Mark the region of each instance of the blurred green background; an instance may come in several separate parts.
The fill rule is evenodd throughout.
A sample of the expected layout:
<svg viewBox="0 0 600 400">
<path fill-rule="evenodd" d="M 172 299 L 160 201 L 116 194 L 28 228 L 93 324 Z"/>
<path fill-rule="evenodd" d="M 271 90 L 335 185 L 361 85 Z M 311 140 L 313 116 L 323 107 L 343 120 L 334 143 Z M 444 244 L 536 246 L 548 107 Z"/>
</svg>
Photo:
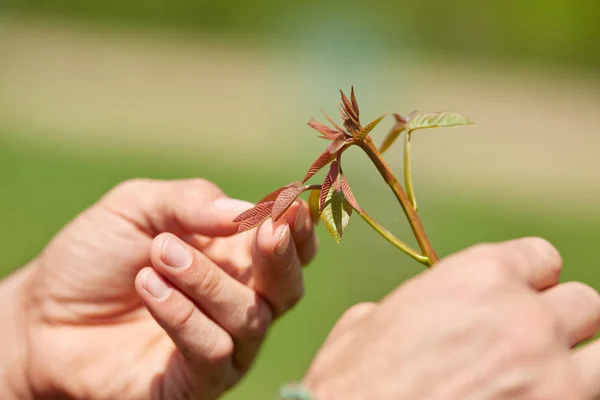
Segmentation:
<svg viewBox="0 0 600 400">
<path fill-rule="evenodd" d="M 444 110 L 458 111 L 476 121 L 474 126 L 422 132 L 414 141 L 413 170 L 423 223 L 438 253 L 445 256 L 475 243 L 537 234 L 551 240 L 561 251 L 565 264 L 563 280 L 577 279 L 600 289 L 600 274 L 592 253 L 600 239 L 599 188 L 600 62 L 600 3 L 585 1 L 413 1 L 328 2 L 158 1 L 5 0 L 0 7 L 0 200 L 0 249 L 7 258 L 0 268 L 4 275 L 30 260 L 63 225 L 118 182 L 133 177 L 175 179 L 200 176 L 216 181 L 231 196 L 255 201 L 278 186 L 299 179 L 324 145 L 304 123 L 322 107 L 335 116 L 339 88 L 355 87 L 365 120 L 385 111 Z M 331 326 L 347 307 L 359 301 L 376 300 L 422 269 L 378 237 L 359 219 L 353 219 L 340 246 L 319 229 L 321 252 L 306 272 L 306 297 L 296 309 L 276 324 L 252 373 L 227 399 L 270 398 L 281 383 L 300 378 Z M 403 214 L 373 168 L 358 151 L 351 151 L 345 168 L 358 199 L 383 225 L 412 243 Z M 401 151 L 396 147 L 386 157 L 400 173 Z M 381 141 L 390 121 L 372 135 Z"/>
</svg>

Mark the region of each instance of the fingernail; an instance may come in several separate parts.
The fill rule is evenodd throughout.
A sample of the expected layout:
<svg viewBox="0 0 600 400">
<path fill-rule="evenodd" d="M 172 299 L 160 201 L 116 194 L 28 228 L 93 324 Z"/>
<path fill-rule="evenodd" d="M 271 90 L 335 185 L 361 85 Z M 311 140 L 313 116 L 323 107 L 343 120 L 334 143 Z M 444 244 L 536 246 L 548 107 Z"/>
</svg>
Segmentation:
<svg viewBox="0 0 600 400">
<path fill-rule="evenodd" d="M 149 294 L 158 299 L 163 299 L 167 298 L 170 294 L 172 290 L 168 285 L 155 271 L 149 270 L 143 285 L 145 289 Z"/>
<path fill-rule="evenodd" d="M 301 232 L 305 229 L 306 223 L 306 214 L 303 206 L 301 205 L 298 209 L 294 224 L 294 231 L 297 233 Z"/>
<path fill-rule="evenodd" d="M 189 266 L 192 262 L 192 258 L 190 252 L 180 243 L 178 239 L 170 238 L 165 241 L 163 249 L 162 259 L 164 263 L 171 267 L 176 268 L 185 268 Z"/>
<path fill-rule="evenodd" d="M 274 249 L 275 255 L 282 256 L 286 253 L 289 246 L 290 238 L 290 232 L 289 227 L 287 223 L 286 223 L 279 226 L 276 230 L 276 235 L 278 238 L 278 243 Z"/>
<path fill-rule="evenodd" d="M 254 207 L 254 204 L 246 201 L 236 199 L 228 198 L 221 198 L 214 201 L 213 206 L 218 209 L 224 210 L 235 211 L 244 211 Z"/>
</svg>

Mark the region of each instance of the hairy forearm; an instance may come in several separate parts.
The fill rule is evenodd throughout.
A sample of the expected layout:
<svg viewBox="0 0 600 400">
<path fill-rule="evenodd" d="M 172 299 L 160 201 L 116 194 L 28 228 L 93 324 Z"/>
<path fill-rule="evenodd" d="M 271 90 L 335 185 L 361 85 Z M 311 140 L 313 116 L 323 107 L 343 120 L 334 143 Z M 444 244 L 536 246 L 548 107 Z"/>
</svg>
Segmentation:
<svg viewBox="0 0 600 400">
<path fill-rule="evenodd" d="M 23 303 L 23 288 L 31 268 L 26 266 L 10 275 L 0 283 L 0 399 L 7 400 L 19 400 L 32 398 L 26 374 L 26 338 L 24 326 L 25 322 L 25 309 Z"/>
</svg>

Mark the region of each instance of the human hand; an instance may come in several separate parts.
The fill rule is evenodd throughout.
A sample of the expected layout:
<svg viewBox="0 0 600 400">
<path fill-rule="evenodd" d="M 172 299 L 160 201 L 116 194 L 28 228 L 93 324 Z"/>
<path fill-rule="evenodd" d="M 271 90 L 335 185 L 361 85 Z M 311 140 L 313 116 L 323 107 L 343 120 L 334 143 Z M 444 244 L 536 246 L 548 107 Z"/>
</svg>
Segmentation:
<svg viewBox="0 0 600 400">
<path fill-rule="evenodd" d="M 249 368 L 272 321 L 291 308 L 303 294 L 301 267 L 313 258 L 317 244 L 306 203 L 296 202 L 275 226 L 268 220 L 257 231 L 236 235 L 237 225 L 232 220 L 251 204 L 230 199 L 212 183 L 203 180 L 169 181 L 134 180 L 120 185 L 79 216 L 55 237 L 39 257 L 23 270 L 24 331 L 28 357 L 26 375 L 35 398 L 117 399 L 213 399 L 235 384 Z"/>
<path fill-rule="evenodd" d="M 592 288 L 577 282 L 558 284 L 561 267 L 561 259 L 556 249 L 543 240 L 534 237 L 498 244 L 476 246 L 443 260 L 430 271 L 426 271 L 403 285 L 379 304 L 363 303 L 349 310 L 333 329 L 305 378 L 305 383 L 319 399 L 330 400 L 376 399 L 491 400 L 541 399 L 586 400 L 600 398 L 600 341 L 575 349 L 575 345 L 594 336 L 600 328 L 600 297 Z"/>
</svg>

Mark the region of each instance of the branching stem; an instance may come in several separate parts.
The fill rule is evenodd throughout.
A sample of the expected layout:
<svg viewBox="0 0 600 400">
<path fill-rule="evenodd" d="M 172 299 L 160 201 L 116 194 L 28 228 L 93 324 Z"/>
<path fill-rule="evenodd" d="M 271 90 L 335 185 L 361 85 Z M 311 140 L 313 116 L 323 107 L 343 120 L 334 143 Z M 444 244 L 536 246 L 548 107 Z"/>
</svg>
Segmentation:
<svg viewBox="0 0 600 400">
<path fill-rule="evenodd" d="M 369 157 L 376 167 L 384 180 L 388 185 L 398 200 L 409 222 L 410 226 L 421 249 L 427 259 L 429 259 L 430 265 L 434 264 L 439 260 L 427 236 L 421 223 L 420 219 L 409 198 L 399 183 L 396 177 L 368 136 L 366 141 L 355 142 Z"/>
</svg>

